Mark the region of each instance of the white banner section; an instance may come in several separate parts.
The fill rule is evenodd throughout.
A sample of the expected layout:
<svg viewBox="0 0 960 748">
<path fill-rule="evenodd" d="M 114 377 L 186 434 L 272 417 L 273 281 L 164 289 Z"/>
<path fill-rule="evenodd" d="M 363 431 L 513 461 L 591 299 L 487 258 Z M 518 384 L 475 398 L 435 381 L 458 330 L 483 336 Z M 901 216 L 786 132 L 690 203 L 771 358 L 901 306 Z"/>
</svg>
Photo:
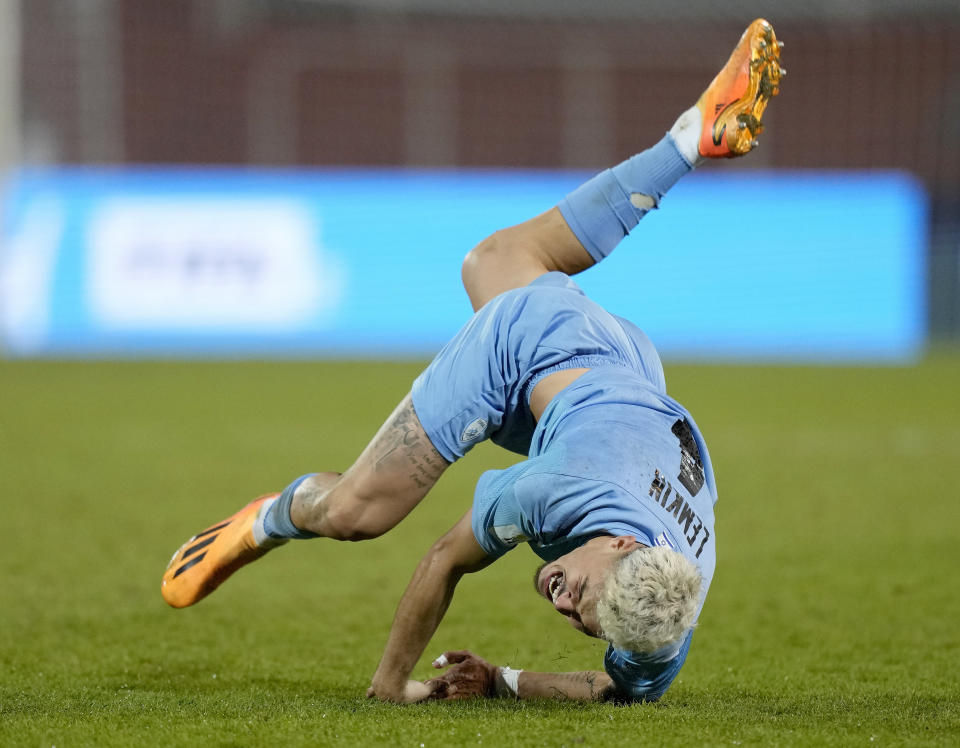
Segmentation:
<svg viewBox="0 0 960 748">
<path fill-rule="evenodd" d="M 94 213 L 87 232 L 87 296 L 90 314 L 105 329 L 179 328 L 199 333 L 206 329 L 254 331 L 288 330 L 324 319 L 335 309 L 343 295 L 344 272 L 337 262 L 320 248 L 316 215 L 289 201 L 179 198 L 148 197 L 108 199 Z"/>
</svg>

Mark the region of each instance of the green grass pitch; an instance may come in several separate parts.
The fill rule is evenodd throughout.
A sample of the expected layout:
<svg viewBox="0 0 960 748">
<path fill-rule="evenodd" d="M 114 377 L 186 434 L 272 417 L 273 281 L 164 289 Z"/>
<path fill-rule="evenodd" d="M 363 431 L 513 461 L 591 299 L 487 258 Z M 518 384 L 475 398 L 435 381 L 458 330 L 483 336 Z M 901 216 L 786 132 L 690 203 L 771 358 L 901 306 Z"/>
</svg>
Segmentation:
<svg viewBox="0 0 960 748">
<path fill-rule="evenodd" d="M 960 741 L 960 511 L 956 474 L 960 461 L 960 356 L 941 353 L 912 368 L 667 366 L 668 389 L 695 414 L 711 448 L 718 481 L 718 572 L 685 668 L 661 703 L 635 706 L 498 701 L 395 707 L 362 698 L 387 636 L 394 608 L 420 554 L 468 508 L 478 472 L 512 463 L 513 456 L 485 444 L 448 472 L 425 502 L 391 534 L 368 543 L 295 542 L 248 568 L 198 607 L 176 612 L 161 602 L 158 581 L 172 551 L 188 536 L 306 471 L 345 468 L 407 389 L 420 365 L 394 363 L 0 362 L 0 559 L 0 746 L 241 745 L 567 745 L 957 745 Z M 536 669 L 599 669 L 604 645 L 573 632 L 531 589 L 534 554 L 524 547 L 466 581 L 414 675 L 426 678 L 430 660 L 445 649 L 468 647 L 500 664 Z"/>
</svg>

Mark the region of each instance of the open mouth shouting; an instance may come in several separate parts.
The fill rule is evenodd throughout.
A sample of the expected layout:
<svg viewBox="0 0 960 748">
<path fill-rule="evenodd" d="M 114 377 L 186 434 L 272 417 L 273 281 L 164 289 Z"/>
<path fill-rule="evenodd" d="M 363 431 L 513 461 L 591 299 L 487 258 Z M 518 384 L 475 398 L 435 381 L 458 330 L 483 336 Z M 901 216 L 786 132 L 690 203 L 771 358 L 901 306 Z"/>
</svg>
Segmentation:
<svg viewBox="0 0 960 748">
<path fill-rule="evenodd" d="M 536 583 L 536 587 L 539 594 L 552 602 L 555 607 L 566 588 L 566 575 L 562 569 L 546 569 L 546 564 L 537 570 Z"/>
<path fill-rule="evenodd" d="M 563 572 L 558 571 L 549 576 L 545 588 L 546 596 L 555 606 L 562 589 L 564 580 L 564 576 Z"/>
</svg>

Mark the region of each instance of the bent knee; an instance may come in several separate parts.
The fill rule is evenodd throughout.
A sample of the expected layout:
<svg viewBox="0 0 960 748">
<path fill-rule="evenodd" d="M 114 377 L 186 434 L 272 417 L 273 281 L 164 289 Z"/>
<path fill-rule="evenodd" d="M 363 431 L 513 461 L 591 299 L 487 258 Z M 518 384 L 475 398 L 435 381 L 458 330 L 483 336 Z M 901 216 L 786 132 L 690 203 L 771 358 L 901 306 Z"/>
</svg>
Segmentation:
<svg viewBox="0 0 960 748">
<path fill-rule="evenodd" d="M 522 287 L 549 270 L 537 250 L 536 245 L 524 240 L 522 231 L 515 227 L 499 230 L 482 241 L 465 256 L 461 269 L 461 277 L 474 309 L 478 310 L 492 298 L 512 288 Z"/>
<path fill-rule="evenodd" d="M 462 262 L 461 275 L 464 286 L 469 294 L 471 287 L 477 286 L 483 282 L 487 276 L 494 272 L 496 266 L 503 264 L 505 251 L 507 242 L 504 236 L 504 230 L 500 230 L 486 238 L 469 251 Z"/>
</svg>

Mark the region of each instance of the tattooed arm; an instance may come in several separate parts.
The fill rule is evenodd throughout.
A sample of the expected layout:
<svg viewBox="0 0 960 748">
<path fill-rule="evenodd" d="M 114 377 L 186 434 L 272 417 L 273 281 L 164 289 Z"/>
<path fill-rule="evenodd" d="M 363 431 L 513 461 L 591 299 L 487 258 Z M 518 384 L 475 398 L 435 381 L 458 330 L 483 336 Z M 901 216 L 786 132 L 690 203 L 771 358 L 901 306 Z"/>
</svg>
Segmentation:
<svg viewBox="0 0 960 748">
<path fill-rule="evenodd" d="M 492 665 L 473 653 L 464 650 L 443 653 L 451 668 L 443 675 L 425 682 L 433 699 L 451 700 L 478 697 L 514 696 L 524 699 L 533 698 L 553 698 L 565 700 L 598 701 L 611 699 L 616 696 L 615 684 L 606 673 L 599 671 L 589 671 L 558 673 L 522 671 L 514 684 L 517 693 L 506 683 L 499 667 Z M 436 661 L 434 667 L 445 667 Z"/>
<path fill-rule="evenodd" d="M 470 511 L 447 533 L 436 542 L 418 566 L 399 604 L 383 655 L 367 695 L 400 703 L 409 703 L 427 698 L 434 690 L 433 686 L 408 679 L 413 668 L 440 622 L 451 600 L 457 583 L 464 574 L 481 569 L 493 561 L 476 541 L 471 526 Z"/>
</svg>

